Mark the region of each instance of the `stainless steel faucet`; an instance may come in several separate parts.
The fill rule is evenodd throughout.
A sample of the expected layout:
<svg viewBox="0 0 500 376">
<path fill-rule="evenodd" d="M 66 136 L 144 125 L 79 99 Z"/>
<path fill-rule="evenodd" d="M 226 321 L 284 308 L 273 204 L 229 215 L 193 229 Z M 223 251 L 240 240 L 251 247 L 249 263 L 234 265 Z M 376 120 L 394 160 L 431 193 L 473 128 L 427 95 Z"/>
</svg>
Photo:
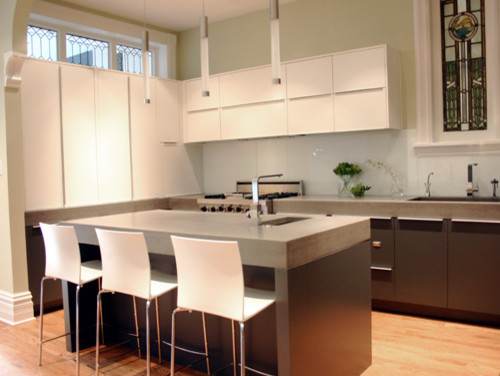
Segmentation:
<svg viewBox="0 0 500 376">
<path fill-rule="evenodd" d="M 248 213 L 249 217 L 254 223 L 259 224 L 261 223 L 259 207 L 259 180 L 265 178 L 281 177 L 284 174 L 273 174 L 269 175 L 263 175 L 252 179 L 252 204 Z"/>
<path fill-rule="evenodd" d="M 433 172 L 430 172 L 428 175 L 426 184 L 425 182 L 424 185 L 426 190 L 425 193 L 426 198 L 431 196 L 430 187 L 431 185 L 430 180 L 430 176 L 433 175 Z"/>
<path fill-rule="evenodd" d="M 473 173 L 473 167 L 478 165 L 478 163 L 473 163 L 468 165 L 468 175 L 466 188 L 466 192 L 467 196 L 472 196 L 475 194 L 474 193 L 478 192 L 478 186 L 474 184 Z"/>
<path fill-rule="evenodd" d="M 494 177 L 491 181 L 491 183 L 493 186 L 493 192 L 492 197 L 496 197 L 496 193 L 499 181 L 495 178 Z"/>
</svg>

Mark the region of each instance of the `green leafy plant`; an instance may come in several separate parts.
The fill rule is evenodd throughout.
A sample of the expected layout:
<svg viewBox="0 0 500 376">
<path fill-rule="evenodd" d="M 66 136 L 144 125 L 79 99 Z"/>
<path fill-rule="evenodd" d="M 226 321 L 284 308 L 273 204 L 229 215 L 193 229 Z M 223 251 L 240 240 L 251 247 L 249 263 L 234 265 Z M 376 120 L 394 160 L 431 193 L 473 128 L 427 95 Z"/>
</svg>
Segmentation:
<svg viewBox="0 0 500 376">
<path fill-rule="evenodd" d="M 347 175 L 352 177 L 353 176 L 358 174 L 361 173 L 362 169 L 356 164 L 352 164 L 347 162 L 340 162 L 333 170 L 334 174 L 339 176 L 343 176 Z"/>
<path fill-rule="evenodd" d="M 367 191 L 372 187 L 361 184 L 363 183 L 358 183 L 358 184 L 354 186 L 349 190 L 351 194 L 355 197 L 363 197 L 366 191 Z"/>
</svg>

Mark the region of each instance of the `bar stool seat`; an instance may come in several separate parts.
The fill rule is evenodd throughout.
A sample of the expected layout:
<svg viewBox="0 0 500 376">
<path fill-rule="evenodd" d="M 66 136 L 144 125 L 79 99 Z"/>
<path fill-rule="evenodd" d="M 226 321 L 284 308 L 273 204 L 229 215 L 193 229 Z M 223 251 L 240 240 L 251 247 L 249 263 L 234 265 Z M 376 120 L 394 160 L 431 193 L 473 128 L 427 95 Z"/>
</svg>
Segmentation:
<svg viewBox="0 0 500 376">
<path fill-rule="evenodd" d="M 190 238 L 171 236 L 177 266 L 178 288 L 177 308 L 173 311 L 172 318 L 171 376 L 175 375 L 175 315 L 182 311 L 198 311 L 230 319 L 232 324 L 233 356 L 233 366 L 235 376 L 237 370 L 234 322 L 238 322 L 240 327 L 240 362 L 241 376 L 245 375 L 247 369 L 262 375 L 270 375 L 246 366 L 245 359 L 245 323 L 252 318 L 273 304 L 276 300 L 274 292 L 245 287 L 240 252 L 237 241 L 222 241 Z M 208 374 L 210 374 L 210 369 L 207 364 Z"/>
<path fill-rule="evenodd" d="M 76 284 L 76 314 L 75 318 L 76 350 L 76 375 L 79 375 L 80 369 L 80 351 L 79 336 L 80 332 L 79 323 L 79 293 L 82 286 L 97 279 L 99 283 L 102 276 L 101 260 L 94 260 L 81 263 L 80 251 L 74 227 L 40 223 L 42 233 L 45 247 L 45 255 L 46 259 L 45 274 L 41 281 L 40 304 L 39 356 L 39 365 L 42 366 L 42 351 L 43 343 L 72 334 L 70 332 L 48 339 L 43 340 L 43 310 L 44 282 L 48 279 L 58 279 Z"/>
<path fill-rule="evenodd" d="M 146 300 L 146 330 L 147 362 L 147 375 L 150 375 L 150 328 L 149 313 L 151 300 L 155 299 L 159 360 L 161 364 L 161 346 L 158 307 L 158 297 L 167 293 L 177 288 L 177 280 L 176 276 L 164 273 L 150 268 L 149 257 L 146 243 L 143 233 L 96 229 L 98 239 L 101 252 L 103 274 L 102 281 L 102 289 L 98 294 L 97 304 L 99 312 L 101 305 L 101 294 L 108 292 L 116 292 L 132 296 L 134 300 L 134 310 L 137 329 L 137 317 L 135 299 L 137 297 Z M 99 330 L 97 330 L 96 339 L 96 375 L 99 375 Z M 97 327 L 99 327 L 99 315 L 97 315 Z M 139 345 L 138 332 L 136 328 L 137 341 Z"/>
</svg>

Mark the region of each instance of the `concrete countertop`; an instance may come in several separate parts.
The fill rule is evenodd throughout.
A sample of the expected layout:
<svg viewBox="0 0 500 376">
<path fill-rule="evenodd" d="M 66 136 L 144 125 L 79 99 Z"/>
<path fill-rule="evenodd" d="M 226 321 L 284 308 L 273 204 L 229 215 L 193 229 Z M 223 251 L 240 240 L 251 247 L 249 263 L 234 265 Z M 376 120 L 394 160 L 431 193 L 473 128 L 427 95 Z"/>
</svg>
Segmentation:
<svg viewBox="0 0 500 376">
<path fill-rule="evenodd" d="M 336 215 L 347 215 L 377 217 L 400 217 L 446 219 L 463 219 L 485 221 L 500 221 L 500 202 L 489 202 L 467 201 L 463 202 L 437 201 L 412 201 L 415 197 L 403 197 L 399 198 L 366 196 L 362 198 L 342 199 L 337 196 L 329 195 L 303 195 L 305 196 L 277 200 L 273 201 L 274 212 L 281 213 L 321 214 Z"/>
<path fill-rule="evenodd" d="M 228 213 L 205 213 L 189 211 L 165 210 L 145 211 L 71 220 L 61 223 L 75 225 L 79 242 L 98 245 L 95 227 L 122 230 L 144 231 L 150 252 L 169 255 L 174 255 L 169 234 L 214 239 L 238 240 L 243 264 L 284 269 L 289 269 L 306 264 L 312 261 L 343 250 L 370 238 L 370 219 L 350 216 L 337 216 L 331 217 L 311 215 L 306 215 L 307 219 L 278 226 L 255 225 L 246 216 Z M 282 215 L 262 215 L 263 222 L 286 217 Z"/>
</svg>

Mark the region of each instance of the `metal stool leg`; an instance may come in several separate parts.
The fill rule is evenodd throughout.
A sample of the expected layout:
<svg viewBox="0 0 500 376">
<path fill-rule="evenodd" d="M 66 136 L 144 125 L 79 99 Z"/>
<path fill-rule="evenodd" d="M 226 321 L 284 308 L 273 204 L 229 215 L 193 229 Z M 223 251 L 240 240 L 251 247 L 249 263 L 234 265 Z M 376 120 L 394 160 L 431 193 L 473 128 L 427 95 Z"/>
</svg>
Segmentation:
<svg viewBox="0 0 500 376">
<path fill-rule="evenodd" d="M 171 356 L 170 365 L 171 369 L 170 371 L 170 375 L 173 376 L 175 375 L 175 316 L 177 312 L 181 310 L 180 308 L 176 308 L 172 313 L 172 320 L 171 341 Z"/>
<path fill-rule="evenodd" d="M 233 355 L 233 370 L 234 376 L 237 376 L 237 369 L 236 350 L 235 329 L 235 324 L 234 320 L 231 320 L 232 333 L 232 337 Z"/>
<path fill-rule="evenodd" d="M 244 328 L 245 324 L 242 322 L 239 323 L 240 327 L 240 344 L 241 372 L 241 376 L 245 376 L 246 372 L 245 367 L 245 345 Z"/>
<path fill-rule="evenodd" d="M 100 375 L 99 374 L 99 364 L 100 344 L 100 340 L 99 338 L 101 322 L 100 321 L 101 317 L 100 313 L 102 308 L 101 305 L 101 295 L 105 292 L 101 289 L 98 293 L 97 298 L 97 309 L 96 330 L 96 376 Z"/>
<path fill-rule="evenodd" d="M 206 359 L 206 363 L 207 371 L 208 375 L 211 375 L 210 370 L 210 365 L 208 353 L 208 345 L 207 338 L 206 323 L 205 314 L 206 313 L 202 312 L 202 320 L 204 336 L 204 343 Z"/>
<path fill-rule="evenodd" d="M 43 330 L 43 307 L 44 287 L 44 281 L 48 278 L 44 276 L 41 281 L 40 296 L 40 319 L 39 340 L 39 366 L 43 365 L 42 364 L 42 350 Z"/>
<path fill-rule="evenodd" d="M 161 364 L 162 360 L 161 349 L 160 330 L 159 317 L 159 313 L 158 298 L 155 298 L 155 304 L 156 316 L 157 336 L 158 350 L 159 364 Z"/>
<path fill-rule="evenodd" d="M 136 298 L 137 297 L 133 296 L 133 300 L 134 316 L 135 321 L 136 335 L 138 351 L 138 356 L 140 360 L 141 358 L 141 351 L 139 335 L 139 329 L 138 324 L 137 311 Z"/>
<path fill-rule="evenodd" d="M 149 318 L 150 304 L 150 300 L 147 300 L 146 305 L 146 335 L 147 355 L 147 376 L 150 376 L 150 322 Z"/>
<path fill-rule="evenodd" d="M 76 375 L 79 376 L 80 370 L 80 339 L 79 335 L 80 331 L 79 318 L 79 298 L 81 285 L 77 285 L 76 288 L 76 309 L 75 322 L 76 344 L 75 342 L 76 348 Z"/>
</svg>

